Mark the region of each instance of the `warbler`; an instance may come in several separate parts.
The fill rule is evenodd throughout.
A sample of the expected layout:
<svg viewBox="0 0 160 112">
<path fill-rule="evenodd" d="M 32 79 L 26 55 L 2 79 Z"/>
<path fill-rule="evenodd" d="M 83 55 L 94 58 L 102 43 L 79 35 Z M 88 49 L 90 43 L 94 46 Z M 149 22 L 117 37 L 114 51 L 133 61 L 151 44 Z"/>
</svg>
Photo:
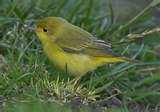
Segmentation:
<svg viewBox="0 0 160 112">
<path fill-rule="evenodd" d="M 95 70 L 97 67 L 102 66 L 106 64 L 118 62 L 124 62 L 128 61 L 128 58 L 121 56 L 118 55 L 112 51 L 111 46 L 110 44 L 102 40 L 97 39 L 97 38 L 88 32 L 81 28 L 70 23 L 66 20 L 60 17 L 46 17 L 46 18 L 39 20 L 36 25 L 36 33 L 38 36 L 40 41 L 41 41 L 44 51 L 52 62 L 61 69 L 63 70 L 67 70 L 69 74 L 73 75 L 74 76 L 82 76 L 86 74 L 88 72 Z"/>
</svg>

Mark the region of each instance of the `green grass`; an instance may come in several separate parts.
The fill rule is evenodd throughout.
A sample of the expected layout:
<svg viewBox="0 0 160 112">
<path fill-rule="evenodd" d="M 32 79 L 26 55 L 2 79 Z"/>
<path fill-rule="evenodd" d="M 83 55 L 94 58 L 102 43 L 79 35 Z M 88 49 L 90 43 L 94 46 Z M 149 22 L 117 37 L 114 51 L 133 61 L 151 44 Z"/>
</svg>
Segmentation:
<svg viewBox="0 0 160 112">
<path fill-rule="evenodd" d="M 105 8 L 101 6 L 104 4 L 98 0 L 36 0 L 38 1 L 30 0 L 23 1 L 19 0 L 1 0 L 0 3 L 0 76 L 0 106 L 2 110 L 9 112 L 22 112 L 29 111 L 38 112 L 45 111 L 49 112 L 53 110 L 69 112 L 72 110 L 86 112 L 94 111 L 121 112 L 127 112 L 134 111 L 135 108 L 147 111 L 156 110 L 160 105 L 160 57 L 156 51 L 155 48 L 159 46 L 160 39 L 160 33 L 154 32 L 143 37 L 140 35 L 145 31 L 151 31 L 155 26 L 148 25 L 151 18 L 150 12 L 154 6 L 158 4 L 158 0 L 155 0 L 134 18 L 128 22 L 119 24 L 114 22 L 113 18 L 112 5 L 105 5 L 111 10 L 105 13 L 104 12 Z M 113 50 L 119 53 L 140 61 L 136 63 L 130 63 L 114 64 L 102 67 L 82 78 L 82 79 L 79 85 L 75 84 L 72 77 L 52 65 L 44 54 L 41 45 L 34 32 L 33 32 L 26 27 L 37 21 L 37 20 L 47 16 L 59 16 L 64 18 L 76 25 L 81 27 L 102 39 L 107 40 L 113 43 Z M 141 36 L 135 39 L 130 40 L 128 34 L 138 34 Z"/>
</svg>

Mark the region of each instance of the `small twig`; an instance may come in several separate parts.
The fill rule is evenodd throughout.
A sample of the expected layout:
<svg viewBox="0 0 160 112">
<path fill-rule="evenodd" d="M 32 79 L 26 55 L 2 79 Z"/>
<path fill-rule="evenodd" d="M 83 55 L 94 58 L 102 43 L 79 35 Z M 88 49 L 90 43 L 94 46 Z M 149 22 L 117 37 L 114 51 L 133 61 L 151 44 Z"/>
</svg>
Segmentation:
<svg viewBox="0 0 160 112">
<path fill-rule="evenodd" d="M 160 28 L 155 28 L 153 29 L 148 31 L 148 30 L 145 31 L 140 34 L 128 34 L 127 36 L 129 40 L 133 40 L 145 37 L 146 36 L 151 35 L 151 34 L 160 32 Z"/>
<path fill-rule="evenodd" d="M 128 34 L 125 39 L 121 40 L 120 42 L 114 43 L 112 44 L 121 44 L 128 43 L 138 40 L 136 39 L 141 39 L 145 37 L 154 33 L 159 33 L 160 32 L 160 28 L 158 27 L 159 28 L 155 28 L 151 30 L 147 30 L 139 34 Z M 126 40 L 126 38 L 127 38 L 127 39 Z"/>
</svg>

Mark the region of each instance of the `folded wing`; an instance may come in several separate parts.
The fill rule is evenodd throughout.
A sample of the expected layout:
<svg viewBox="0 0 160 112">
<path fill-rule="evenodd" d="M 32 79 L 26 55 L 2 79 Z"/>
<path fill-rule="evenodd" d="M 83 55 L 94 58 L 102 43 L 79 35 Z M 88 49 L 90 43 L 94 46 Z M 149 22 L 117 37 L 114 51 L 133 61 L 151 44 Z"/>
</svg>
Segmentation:
<svg viewBox="0 0 160 112">
<path fill-rule="evenodd" d="M 77 53 L 84 54 L 92 56 L 112 57 L 115 56 L 115 57 L 119 56 L 112 51 L 110 44 L 109 44 L 102 40 L 99 40 L 91 35 L 91 34 L 78 27 L 74 26 L 70 27 L 64 28 L 63 34 L 61 33 L 58 35 L 56 36 L 60 36 L 56 39 L 56 44 L 62 48 L 65 52 L 72 53 Z"/>
</svg>

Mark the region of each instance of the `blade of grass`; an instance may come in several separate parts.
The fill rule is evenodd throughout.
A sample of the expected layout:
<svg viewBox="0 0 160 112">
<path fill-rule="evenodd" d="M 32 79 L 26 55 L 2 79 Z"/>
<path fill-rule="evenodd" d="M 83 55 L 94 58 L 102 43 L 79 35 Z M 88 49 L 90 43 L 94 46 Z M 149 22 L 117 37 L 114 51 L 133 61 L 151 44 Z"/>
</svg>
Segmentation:
<svg viewBox="0 0 160 112">
<path fill-rule="evenodd" d="M 119 29 L 115 31 L 112 35 L 113 36 L 115 36 L 121 32 L 127 29 L 129 29 L 129 27 L 133 24 L 142 16 L 153 7 L 159 4 L 160 2 L 156 0 L 153 1 L 147 6 L 136 16 L 128 22 L 122 26 L 120 27 L 119 28 Z"/>
<path fill-rule="evenodd" d="M 20 62 L 22 58 L 26 51 L 35 40 L 35 38 L 33 38 L 28 44 L 27 46 L 26 44 L 26 46 L 22 52 L 20 54 L 18 58 L 18 64 Z"/>
<path fill-rule="evenodd" d="M 144 79 L 138 83 L 137 82 L 134 86 L 134 88 L 139 88 L 146 85 L 147 87 L 147 85 L 151 85 L 152 84 L 160 81 L 160 77 L 159 74 L 156 74 L 152 76 L 145 79 Z"/>
</svg>

